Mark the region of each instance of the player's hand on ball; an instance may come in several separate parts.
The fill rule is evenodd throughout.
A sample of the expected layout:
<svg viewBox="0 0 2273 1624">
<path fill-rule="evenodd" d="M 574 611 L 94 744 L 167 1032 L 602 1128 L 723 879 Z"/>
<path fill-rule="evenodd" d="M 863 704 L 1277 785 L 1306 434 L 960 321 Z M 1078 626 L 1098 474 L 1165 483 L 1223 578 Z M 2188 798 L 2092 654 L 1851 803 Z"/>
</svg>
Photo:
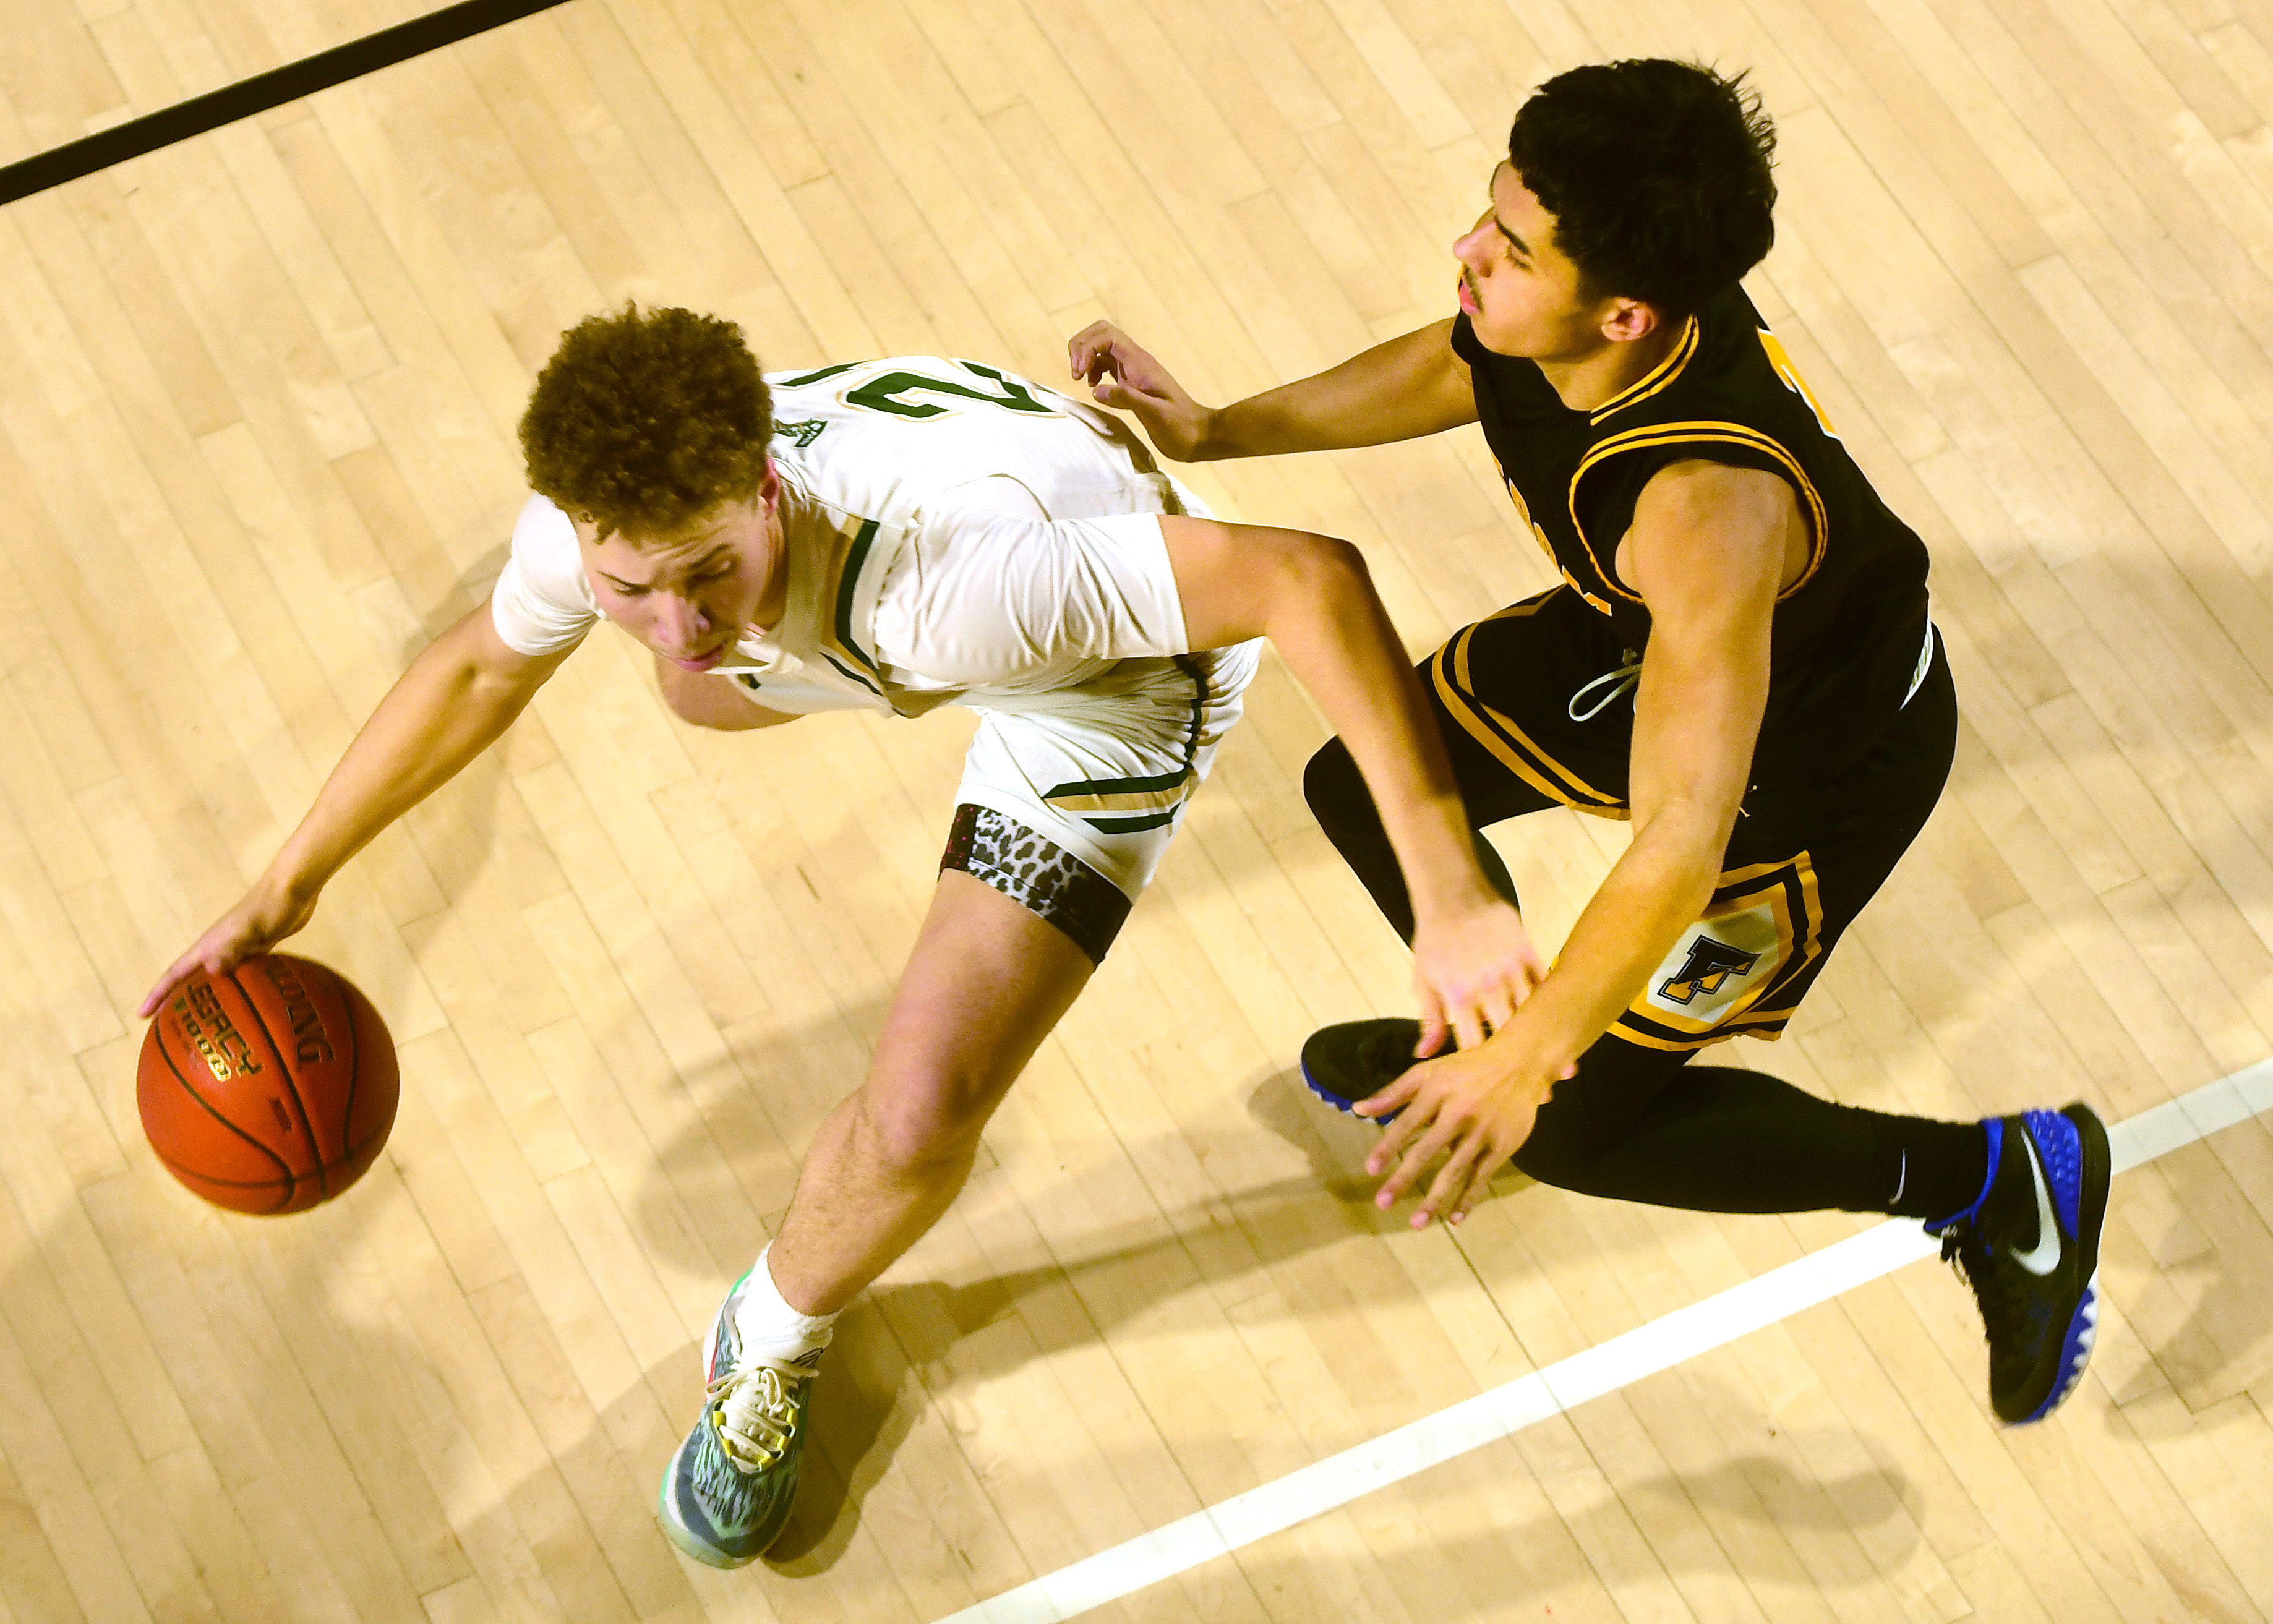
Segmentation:
<svg viewBox="0 0 2273 1624">
<path fill-rule="evenodd" d="M 305 926 L 314 911 L 316 897 L 294 895 L 264 879 L 200 937 L 157 981 L 136 1011 L 142 1019 L 151 1017 L 181 983 L 199 969 L 216 976 L 254 955 L 266 952 Z"/>
<path fill-rule="evenodd" d="M 1177 460 L 1192 460 L 1205 438 L 1212 410 L 1196 403 L 1159 363 L 1109 322 L 1092 323 L 1069 341 L 1071 376 L 1091 385 L 1092 397 L 1098 403 L 1135 415 L 1161 454 Z"/>
<path fill-rule="evenodd" d="M 1495 895 L 1459 914 L 1436 916 L 1417 922 L 1413 940 L 1414 984 L 1422 1028 L 1417 1057 L 1436 1055 L 1451 1038 L 1463 1050 L 1474 1050 L 1505 1023 L 1547 975 L 1547 968 L 1532 942 L 1517 909 Z"/>
<path fill-rule="evenodd" d="M 1440 1156 L 1444 1161 L 1411 1221 L 1414 1229 L 1425 1228 L 1438 1215 L 1459 1224 L 1484 1193 L 1489 1179 L 1528 1139 L 1538 1110 L 1548 1099 L 1555 1084 L 1575 1074 L 1574 1064 L 1544 1065 L 1521 1059 L 1511 1068 L 1512 1043 L 1504 1041 L 1422 1062 L 1405 1072 L 1391 1086 L 1353 1107 L 1357 1115 L 1377 1118 L 1401 1111 L 1367 1160 L 1367 1171 L 1377 1177 L 1393 1168 L 1376 1195 L 1377 1205 L 1385 1211 L 1418 1182 Z"/>
</svg>

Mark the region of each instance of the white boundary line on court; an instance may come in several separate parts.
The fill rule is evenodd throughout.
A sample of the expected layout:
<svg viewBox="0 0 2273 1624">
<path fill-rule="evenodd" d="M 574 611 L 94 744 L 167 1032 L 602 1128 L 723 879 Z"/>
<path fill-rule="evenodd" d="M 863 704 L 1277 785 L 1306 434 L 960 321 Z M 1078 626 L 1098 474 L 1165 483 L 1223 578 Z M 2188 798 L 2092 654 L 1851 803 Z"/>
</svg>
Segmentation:
<svg viewBox="0 0 2273 1624">
<path fill-rule="evenodd" d="M 1789 1317 L 1939 1251 L 1917 1222 L 1887 1222 L 1563 1360 L 944 1618 L 937 1624 L 1057 1624 L 1220 1556 Z M 2120 1173 L 2273 1109 L 2273 1059 L 2267 1059 L 2110 1127 L 2114 1171 Z"/>
</svg>

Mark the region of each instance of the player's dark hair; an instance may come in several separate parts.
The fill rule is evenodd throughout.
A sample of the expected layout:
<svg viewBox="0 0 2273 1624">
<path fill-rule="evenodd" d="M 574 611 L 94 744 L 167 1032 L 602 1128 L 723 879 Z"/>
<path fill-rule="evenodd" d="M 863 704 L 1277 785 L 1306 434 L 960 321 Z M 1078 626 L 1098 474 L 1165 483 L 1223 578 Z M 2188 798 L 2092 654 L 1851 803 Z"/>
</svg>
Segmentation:
<svg viewBox="0 0 2273 1624">
<path fill-rule="evenodd" d="M 1742 73 L 1729 79 L 1700 65 L 1663 59 L 1632 59 L 1573 69 L 1548 80 L 1519 109 L 1510 135 L 1510 161 L 1556 222 L 1556 243 L 1578 266 L 1589 296 L 1624 296 L 1681 318 L 1735 282 L 1764 258 L 1773 243 L 1774 127 Z"/>
<path fill-rule="evenodd" d="M 670 536 L 722 502 L 751 498 L 763 477 L 772 429 L 770 393 L 738 325 L 676 307 L 643 310 L 628 302 L 620 310 L 589 317 L 567 332 L 539 376 L 519 427 L 529 486 L 574 517 L 592 522 L 602 537 L 619 532 L 635 541 Z"/>
</svg>

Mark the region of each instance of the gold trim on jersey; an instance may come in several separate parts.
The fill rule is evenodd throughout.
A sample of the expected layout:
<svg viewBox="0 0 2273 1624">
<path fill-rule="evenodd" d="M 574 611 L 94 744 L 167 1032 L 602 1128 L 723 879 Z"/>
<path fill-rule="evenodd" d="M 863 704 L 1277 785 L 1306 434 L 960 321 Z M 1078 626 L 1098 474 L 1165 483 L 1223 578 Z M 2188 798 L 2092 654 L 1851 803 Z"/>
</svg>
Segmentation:
<svg viewBox="0 0 2273 1624">
<path fill-rule="evenodd" d="M 862 577 L 881 528 L 877 520 L 831 509 L 821 555 L 818 599 L 820 612 L 814 628 L 820 653 L 843 677 L 885 698 L 880 668 L 872 655 L 858 642 L 853 631 Z"/>
<path fill-rule="evenodd" d="M 1609 415 L 1669 387 L 1696 353 L 1701 341 L 1701 327 L 1698 318 L 1692 315 L 1685 319 L 1684 329 L 1672 351 L 1657 366 L 1633 385 L 1592 412 L 1589 424 L 1598 424 Z"/>
<path fill-rule="evenodd" d="M 1451 717 L 1506 767 L 1542 795 L 1580 812 L 1622 821 L 1632 815 L 1621 798 L 1594 787 L 1542 749 L 1507 715 L 1482 703 L 1474 693 L 1470 670 L 1471 644 L 1480 626 L 1497 619 L 1525 617 L 1536 612 L 1552 592 L 1511 606 L 1456 633 L 1429 661 L 1429 673 L 1438 696 Z"/>
<path fill-rule="evenodd" d="M 1767 1008 L 1763 1000 L 1786 989 L 1822 955 L 1820 902 L 1812 859 L 1804 852 L 1789 859 L 1724 872 L 1699 921 L 1685 930 L 1635 999 L 1609 1029 L 1612 1034 L 1638 1045 L 1669 1051 L 1692 1051 L 1740 1035 L 1774 1039 L 1798 1007 L 1797 995 Z"/>
<path fill-rule="evenodd" d="M 1769 454 L 1788 468 L 1804 498 L 1812 544 L 1808 562 L 1799 577 L 1776 595 L 1779 603 L 1800 590 L 1819 569 L 1827 550 L 1827 508 L 1802 465 L 1774 438 L 1741 424 L 1716 420 L 1654 424 L 1625 431 L 1600 442 L 1589 449 L 1571 478 L 1568 504 L 1574 532 L 1599 578 L 1613 591 L 1639 604 L 1645 601 L 1605 568 L 1587 535 L 1579 515 L 1579 490 L 1585 475 L 1594 467 L 1622 453 L 1665 445 L 1716 442 L 1743 445 Z"/>
</svg>

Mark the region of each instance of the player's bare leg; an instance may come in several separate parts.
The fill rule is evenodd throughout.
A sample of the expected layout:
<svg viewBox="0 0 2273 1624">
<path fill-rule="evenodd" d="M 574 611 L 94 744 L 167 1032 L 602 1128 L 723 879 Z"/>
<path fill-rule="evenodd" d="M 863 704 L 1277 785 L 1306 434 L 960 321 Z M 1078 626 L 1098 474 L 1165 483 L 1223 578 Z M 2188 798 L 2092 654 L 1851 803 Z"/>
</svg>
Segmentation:
<svg viewBox="0 0 2273 1624">
<path fill-rule="evenodd" d="M 936 1221 L 968 1178 L 983 1127 L 1006 1091 L 1093 972 L 1090 959 L 1055 927 L 968 873 L 943 872 L 934 899 L 891 1006 L 868 1080 L 826 1119 L 806 1156 L 792 1202 L 768 1253 L 771 1276 L 783 1298 L 801 1314 L 821 1315 L 838 1311 Z"/>
<path fill-rule="evenodd" d="M 688 1555 L 718 1567 L 753 1561 L 784 1526 L 797 1483 L 806 1394 L 836 1313 L 934 1223 L 967 1179 L 985 1124 L 1040 1043 L 1084 986 L 1095 967 L 1086 953 L 1055 926 L 966 872 L 945 871 L 896 992 L 866 1081 L 827 1117 L 807 1155 L 791 1204 L 772 1245 L 723 1304 L 704 1352 L 711 1394 L 704 1415 L 664 1476 L 660 1508 L 664 1530 Z"/>
</svg>

